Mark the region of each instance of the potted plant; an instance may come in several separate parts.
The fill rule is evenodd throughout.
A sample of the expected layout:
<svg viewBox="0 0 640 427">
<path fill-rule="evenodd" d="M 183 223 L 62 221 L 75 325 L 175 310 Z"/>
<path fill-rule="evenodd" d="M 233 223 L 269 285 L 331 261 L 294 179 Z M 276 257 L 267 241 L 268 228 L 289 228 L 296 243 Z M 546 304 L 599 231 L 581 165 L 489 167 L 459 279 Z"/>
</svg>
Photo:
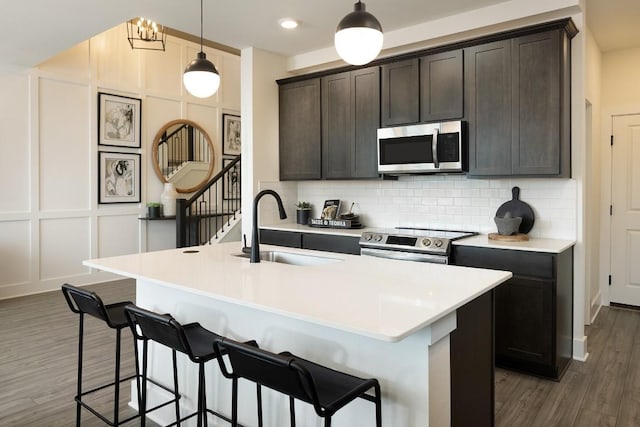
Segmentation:
<svg viewBox="0 0 640 427">
<path fill-rule="evenodd" d="M 146 206 L 148 211 L 147 217 L 150 219 L 154 219 L 162 217 L 161 216 L 161 203 L 157 202 L 148 202 Z"/>
<path fill-rule="evenodd" d="M 312 207 L 311 203 L 304 201 L 298 201 L 296 205 L 297 211 L 297 224 L 308 225 Z"/>
</svg>

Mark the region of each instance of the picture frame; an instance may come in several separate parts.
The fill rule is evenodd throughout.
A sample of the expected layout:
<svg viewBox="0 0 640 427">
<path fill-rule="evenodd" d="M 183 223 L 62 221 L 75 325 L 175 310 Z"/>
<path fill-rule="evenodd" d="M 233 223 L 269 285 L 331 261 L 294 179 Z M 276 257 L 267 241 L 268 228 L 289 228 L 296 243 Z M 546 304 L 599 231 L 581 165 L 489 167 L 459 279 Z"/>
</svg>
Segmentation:
<svg viewBox="0 0 640 427">
<path fill-rule="evenodd" d="M 98 141 L 99 145 L 106 146 L 125 147 L 132 148 L 141 148 L 141 99 L 100 92 L 98 94 Z"/>
<path fill-rule="evenodd" d="M 125 203 L 140 203 L 141 199 L 141 155 L 137 153 L 127 153 L 104 151 L 98 152 L 98 200 L 100 204 Z"/>
<path fill-rule="evenodd" d="M 233 168 L 231 168 L 227 177 L 223 177 L 222 182 L 222 190 L 223 200 L 236 200 L 240 199 L 241 195 L 240 190 L 241 182 L 240 169 L 237 163 Z M 223 158 L 223 169 L 233 161 L 234 159 Z"/>
<path fill-rule="evenodd" d="M 239 115 L 228 114 L 224 113 L 222 123 L 222 135 L 223 155 L 233 155 L 233 156 L 241 154 L 241 119 Z"/>
</svg>

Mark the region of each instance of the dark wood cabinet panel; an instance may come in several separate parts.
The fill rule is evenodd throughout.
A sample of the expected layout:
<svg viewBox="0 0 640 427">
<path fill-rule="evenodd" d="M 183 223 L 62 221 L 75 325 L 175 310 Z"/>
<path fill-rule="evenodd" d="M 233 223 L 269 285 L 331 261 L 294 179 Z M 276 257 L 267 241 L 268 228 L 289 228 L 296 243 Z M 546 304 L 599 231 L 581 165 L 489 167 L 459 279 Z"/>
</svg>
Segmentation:
<svg viewBox="0 0 640 427">
<path fill-rule="evenodd" d="M 454 119 L 463 117 L 464 112 L 463 103 L 463 88 L 464 84 L 463 67 L 463 49 L 458 49 L 420 58 L 420 121 L 425 122 Z"/>
<path fill-rule="evenodd" d="M 495 353 L 496 365 L 554 379 L 560 379 L 572 358 L 573 346 L 573 248 L 567 249 L 560 254 L 461 246 L 455 245 L 452 252 L 452 262 L 456 265 L 512 271 L 513 278 L 495 288 Z"/>
<path fill-rule="evenodd" d="M 419 120 L 419 62 L 417 58 L 385 64 L 381 67 L 382 90 L 381 97 L 381 118 L 382 126 L 392 126 L 417 123 Z"/>
<path fill-rule="evenodd" d="M 495 387 L 494 350 L 494 291 L 489 291 L 458 309 L 457 314 L 457 326 L 450 336 L 451 388 L 451 427 L 490 427 L 494 426 Z"/>
<path fill-rule="evenodd" d="M 279 147 L 280 180 L 305 180 L 321 178 L 321 107 L 320 78 L 316 78 L 308 80 L 279 85 L 279 130 L 280 134 Z"/>
<path fill-rule="evenodd" d="M 565 30 L 557 29 L 471 47 L 465 49 L 465 61 L 466 115 L 468 120 L 470 176 L 539 176 L 570 177 L 570 76 L 569 39 Z"/>
<path fill-rule="evenodd" d="M 308 233 L 293 231 L 288 231 L 265 229 L 260 229 L 260 242 L 264 244 L 323 251 L 359 255 L 360 253 L 359 236 L 344 236 L 331 234 L 317 233 Z"/>
<path fill-rule="evenodd" d="M 532 175 L 556 175 L 560 174 L 561 122 L 562 95 L 560 85 L 561 79 L 560 30 L 541 33 L 512 39 L 513 68 L 512 72 L 513 96 L 513 174 Z"/>
<path fill-rule="evenodd" d="M 512 87 L 511 58 L 511 39 L 480 45 L 465 49 L 466 69 L 465 79 L 466 97 L 466 116 L 468 120 L 469 162 L 469 175 L 482 176 L 510 175 L 512 170 L 511 155 L 512 151 L 511 94 Z"/>
<path fill-rule="evenodd" d="M 344 178 L 350 176 L 351 170 L 353 140 L 352 133 L 352 112 L 351 73 L 347 72 L 334 75 L 323 77 L 321 82 L 322 98 L 322 142 L 323 174 L 324 178 Z"/>
<path fill-rule="evenodd" d="M 380 67 L 371 67 L 352 72 L 351 82 L 354 99 L 352 120 L 354 136 L 351 178 L 378 178 L 377 163 L 377 130 L 380 126 Z"/>
<path fill-rule="evenodd" d="M 377 178 L 377 130 L 380 124 L 380 79 L 378 66 L 355 71 L 322 77 L 322 133 L 323 177 L 328 179 Z"/>
</svg>

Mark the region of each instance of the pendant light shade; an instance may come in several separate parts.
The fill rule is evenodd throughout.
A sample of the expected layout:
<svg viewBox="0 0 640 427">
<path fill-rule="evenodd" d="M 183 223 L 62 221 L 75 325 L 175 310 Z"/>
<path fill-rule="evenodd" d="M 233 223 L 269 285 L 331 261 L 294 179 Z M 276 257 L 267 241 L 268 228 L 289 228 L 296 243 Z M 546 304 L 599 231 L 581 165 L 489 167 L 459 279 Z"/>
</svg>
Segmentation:
<svg viewBox="0 0 640 427">
<path fill-rule="evenodd" d="M 188 92 L 192 95 L 199 98 L 206 98 L 212 96 L 218 90 L 220 82 L 220 77 L 218 72 L 213 63 L 206 59 L 206 54 L 202 51 L 198 53 L 197 58 L 190 62 L 185 69 L 183 76 L 183 82 Z"/>
<path fill-rule="evenodd" d="M 372 14 L 366 12 L 364 3 L 358 1 L 354 6 L 354 11 L 346 15 L 338 24 L 334 39 L 336 51 L 343 60 L 352 65 L 363 65 L 375 59 L 381 50 L 383 42 L 383 35 L 380 23 Z"/>
<path fill-rule="evenodd" d="M 206 55 L 203 50 L 203 0 L 201 0 L 201 32 L 200 43 L 201 47 L 200 51 L 197 55 L 197 58 L 190 62 L 185 69 L 183 76 L 183 82 L 188 92 L 192 95 L 199 98 L 206 98 L 215 94 L 219 87 L 220 81 L 220 75 L 212 62 L 206 59 Z"/>
</svg>

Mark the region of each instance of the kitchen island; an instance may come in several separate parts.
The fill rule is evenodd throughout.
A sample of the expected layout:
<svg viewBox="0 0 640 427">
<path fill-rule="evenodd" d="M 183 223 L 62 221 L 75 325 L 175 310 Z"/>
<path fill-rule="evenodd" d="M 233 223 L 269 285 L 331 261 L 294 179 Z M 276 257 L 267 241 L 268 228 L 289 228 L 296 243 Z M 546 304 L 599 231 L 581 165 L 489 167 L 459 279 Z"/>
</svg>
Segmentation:
<svg viewBox="0 0 640 427">
<path fill-rule="evenodd" d="M 328 366 L 364 377 L 376 377 L 380 380 L 383 397 L 383 426 L 449 426 L 450 414 L 449 335 L 456 327 L 456 310 L 512 277 L 510 272 L 420 263 L 409 263 L 385 259 L 263 246 L 262 251 L 274 250 L 291 254 L 284 262 L 263 262 L 251 265 L 248 259 L 237 256 L 242 251 L 238 242 L 90 260 L 83 262 L 87 266 L 133 278 L 137 280 L 136 303 L 142 307 L 159 312 L 170 312 L 182 323 L 197 321 L 210 330 L 237 340 L 255 339 L 261 347 L 277 352 L 287 350 Z M 340 411 L 334 418 L 334 427 L 374 426 L 374 411 L 370 402 L 358 400 Z M 222 413 L 230 413 L 230 382 L 221 377 L 214 363 L 207 368 L 209 405 Z M 266 425 L 288 425 L 288 400 L 277 393 L 264 393 Z M 240 381 L 240 423 L 247 425 L 256 425 L 254 385 Z M 182 357 L 180 364 L 181 389 L 187 397 L 181 401 L 185 407 L 194 408 L 196 368 Z M 162 348 L 153 348 L 149 374 L 169 383 L 170 353 Z M 310 405 L 298 404 L 297 409 L 299 426 L 316 426 L 318 421 Z M 171 420 L 169 411 L 158 415 L 163 423 Z"/>
</svg>

